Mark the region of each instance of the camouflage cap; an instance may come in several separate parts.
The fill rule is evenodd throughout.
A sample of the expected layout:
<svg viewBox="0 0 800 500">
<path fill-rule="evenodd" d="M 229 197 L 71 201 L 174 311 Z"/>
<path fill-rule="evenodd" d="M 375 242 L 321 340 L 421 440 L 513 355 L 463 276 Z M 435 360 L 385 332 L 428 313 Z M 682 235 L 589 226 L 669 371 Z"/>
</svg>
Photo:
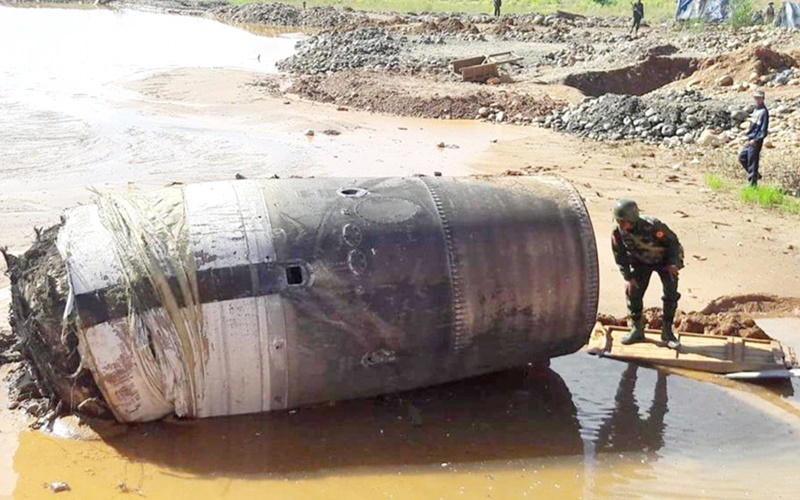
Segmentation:
<svg viewBox="0 0 800 500">
<path fill-rule="evenodd" d="M 621 220 L 633 223 L 637 222 L 640 217 L 639 209 L 637 204 L 634 200 L 628 199 L 620 199 L 615 205 L 613 211 L 613 216 L 615 220 Z"/>
</svg>

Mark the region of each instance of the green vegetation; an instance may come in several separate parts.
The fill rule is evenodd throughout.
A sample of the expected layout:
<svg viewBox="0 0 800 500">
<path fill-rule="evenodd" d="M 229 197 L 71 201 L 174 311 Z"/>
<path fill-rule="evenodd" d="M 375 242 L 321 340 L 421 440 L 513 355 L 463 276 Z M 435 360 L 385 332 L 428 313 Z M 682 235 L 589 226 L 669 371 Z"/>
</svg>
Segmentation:
<svg viewBox="0 0 800 500">
<path fill-rule="evenodd" d="M 731 13 L 730 22 L 731 25 L 736 28 L 752 25 L 752 18 L 754 11 L 753 0 L 732 0 L 730 4 Z"/>
<path fill-rule="evenodd" d="M 706 173 L 704 179 L 706 186 L 715 192 L 719 192 L 727 190 L 730 188 L 730 182 L 718 174 Z"/>
<path fill-rule="evenodd" d="M 756 204 L 765 208 L 775 208 L 785 212 L 796 214 L 800 214 L 800 199 L 785 194 L 778 186 L 770 185 L 765 185 L 756 187 L 748 186 L 740 189 L 740 198 L 743 202 L 751 204 Z"/>
<path fill-rule="evenodd" d="M 719 193 L 730 193 L 732 194 L 737 192 L 741 201 L 748 204 L 755 204 L 768 209 L 774 209 L 785 212 L 795 214 L 800 214 L 800 198 L 794 197 L 785 193 L 779 186 L 767 184 L 756 187 L 748 186 L 741 187 L 735 182 L 716 173 L 705 173 L 704 180 L 706 186 L 713 191 Z"/>
<path fill-rule="evenodd" d="M 492 14 L 492 0 L 325 0 L 307 0 L 307 6 L 324 6 L 349 7 L 357 10 L 409 12 L 459 12 Z M 561 10 L 591 16 L 618 16 L 631 17 L 631 0 L 610 0 L 604 5 L 596 0 L 503 0 L 502 13 L 526 13 L 533 12 L 546 14 Z M 654 22 L 673 18 L 676 10 L 676 0 L 645 0 L 645 22 Z M 282 3 L 302 7 L 302 0 L 278 0 Z M 244 4 L 262 0 L 228 0 L 234 4 Z"/>
</svg>

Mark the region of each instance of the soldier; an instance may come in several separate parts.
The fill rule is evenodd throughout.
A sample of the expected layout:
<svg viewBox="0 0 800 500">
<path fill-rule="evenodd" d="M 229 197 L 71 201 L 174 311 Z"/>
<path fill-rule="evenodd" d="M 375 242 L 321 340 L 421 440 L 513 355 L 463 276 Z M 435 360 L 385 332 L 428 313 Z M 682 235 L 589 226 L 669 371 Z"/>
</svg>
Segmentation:
<svg viewBox="0 0 800 500">
<path fill-rule="evenodd" d="M 766 24 L 773 24 L 775 17 L 774 3 L 773 2 L 769 2 L 765 12 L 765 20 Z"/>
<path fill-rule="evenodd" d="M 493 0 L 494 14 L 495 17 L 499 17 L 501 14 L 501 10 L 502 0 Z"/>
<path fill-rule="evenodd" d="M 669 348 L 675 349 L 679 348 L 679 343 L 672 331 L 672 325 L 680 296 L 678 292 L 678 274 L 683 265 L 683 249 L 675 233 L 659 220 L 648 216 L 640 216 L 639 209 L 635 201 L 621 198 L 614 207 L 613 214 L 617 225 L 612 234 L 612 248 L 615 260 L 626 282 L 627 304 L 633 325 L 631 332 L 621 342 L 627 345 L 645 340 L 642 321 L 643 299 L 653 272 L 659 273 L 663 289 L 663 317 L 661 338 Z"/>
</svg>

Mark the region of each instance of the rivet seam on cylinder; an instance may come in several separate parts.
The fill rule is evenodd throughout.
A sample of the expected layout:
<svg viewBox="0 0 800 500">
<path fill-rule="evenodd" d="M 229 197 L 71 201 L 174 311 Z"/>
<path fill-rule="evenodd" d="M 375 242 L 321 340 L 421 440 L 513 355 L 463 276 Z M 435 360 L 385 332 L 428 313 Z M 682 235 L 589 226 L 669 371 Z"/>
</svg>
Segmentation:
<svg viewBox="0 0 800 500">
<path fill-rule="evenodd" d="M 587 300 L 584 301 L 585 332 L 590 332 L 593 328 L 596 321 L 597 309 L 597 299 L 599 296 L 599 276 L 596 243 L 595 244 L 594 231 L 586 207 L 578 191 L 569 182 L 559 179 L 570 193 L 569 200 L 569 204 L 575 209 L 575 213 L 579 214 L 581 235 L 588 234 L 592 237 L 582 239 L 585 245 L 584 254 L 587 260 L 586 265 L 587 272 L 584 281 Z"/>
<path fill-rule="evenodd" d="M 431 195 L 442 225 L 448 261 L 448 268 L 451 281 L 453 302 L 452 306 L 453 314 L 453 320 L 452 331 L 454 350 L 458 351 L 466 347 L 469 343 L 466 337 L 466 324 L 465 307 L 463 303 L 463 294 L 462 289 L 463 285 L 459 271 L 460 266 L 458 257 L 455 251 L 453 233 L 443 205 L 442 200 L 435 187 L 422 178 L 423 183 L 427 188 Z"/>
</svg>

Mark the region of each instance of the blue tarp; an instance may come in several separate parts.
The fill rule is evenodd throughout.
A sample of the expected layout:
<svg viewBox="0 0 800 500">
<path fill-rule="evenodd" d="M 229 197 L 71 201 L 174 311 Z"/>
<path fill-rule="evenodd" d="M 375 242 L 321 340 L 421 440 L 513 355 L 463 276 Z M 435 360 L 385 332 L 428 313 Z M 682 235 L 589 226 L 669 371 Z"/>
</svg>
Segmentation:
<svg viewBox="0 0 800 500">
<path fill-rule="evenodd" d="M 709 22 L 721 22 L 725 20 L 729 17 L 729 4 L 728 0 L 679 0 L 676 17 L 679 20 L 700 19 Z"/>
<path fill-rule="evenodd" d="M 776 13 L 775 26 L 791 29 L 800 29 L 800 3 L 790 2 L 784 2 Z"/>
</svg>

